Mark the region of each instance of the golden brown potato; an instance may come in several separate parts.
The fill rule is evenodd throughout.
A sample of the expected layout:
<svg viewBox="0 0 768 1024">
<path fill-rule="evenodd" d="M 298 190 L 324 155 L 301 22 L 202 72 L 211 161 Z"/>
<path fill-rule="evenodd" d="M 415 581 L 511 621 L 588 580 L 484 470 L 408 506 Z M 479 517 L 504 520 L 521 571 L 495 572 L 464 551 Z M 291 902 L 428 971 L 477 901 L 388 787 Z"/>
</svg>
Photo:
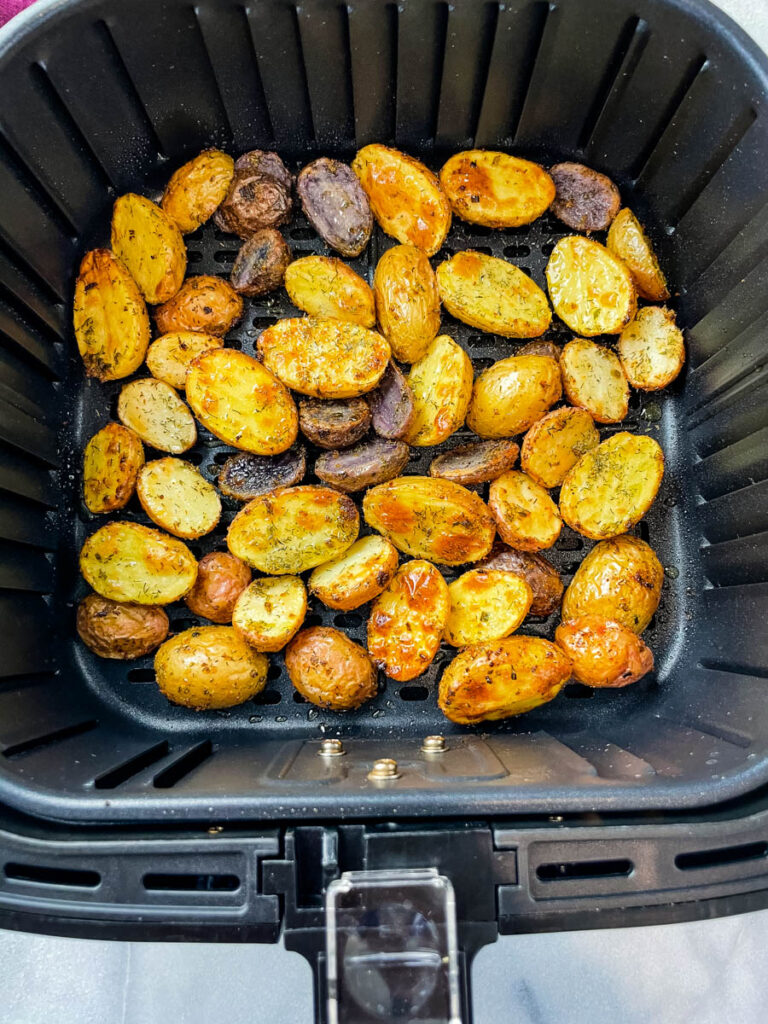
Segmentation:
<svg viewBox="0 0 768 1024">
<path fill-rule="evenodd" d="M 311 627 L 300 632 L 290 643 L 285 654 L 286 667 L 294 687 L 306 700 L 315 705 L 333 711 L 354 710 L 377 694 L 377 676 L 375 668 L 365 650 L 340 631 L 331 627 Z"/>
<path fill-rule="evenodd" d="M 408 681 L 423 673 L 435 657 L 447 623 L 450 610 L 450 598 L 447 585 L 439 571 L 427 561 L 415 560 L 403 564 L 385 589 L 374 601 L 368 622 L 367 645 L 372 659 L 390 677 L 400 681 Z"/>
<path fill-rule="evenodd" d="M 629 386 L 621 363 L 614 352 L 589 340 L 577 338 L 566 344 L 563 350 L 560 365 L 565 393 L 569 401 L 574 405 L 585 410 L 599 423 L 619 423 L 627 416 L 629 401 Z"/>
<path fill-rule="evenodd" d="M 550 409 L 562 396 L 561 372 L 557 363 L 547 356 L 512 356 L 498 361 L 479 375 L 475 381 L 466 419 L 467 426 L 482 438 L 506 438 L 526 431 Z"/>
<path fill-rule="evenodd" d="M 187 256 L 183 238 L 177 226 L 158 205 L 144 197 L 130 193 L 118 198 L 114 204 L 111 228 L 111 246 L 114 253 L 125 265 L 148 303 L 153 304 L 163 303 L 175 296 L 183 282 L 186 270 Z"/>
<path fill-rule="evenodd" d="M 218 624 L 231 624 L 233 611 L 238 597 L 251 581 L 251 571 L 243 562 L 226 552 L 213 551 L 204 556 L 198 564 L 198 574 L 195 584 L 184 599 L 191 612 Z"/>
<path fill-rule="evenodd" d="M 236 257 L 230 275 L 230 283 L 236 292 L 244 296 L 256 297 L 264 295 L 275 290 L 283 285 L 286 271 L 292 259 L 292 255 L 289 247 L 279 230 L 271 226 L 259 230 L 245 240 Z"/>
<path fill-rule="evenodd" d="M 234 160 L 221 150 L 210 149 L 204 151 L 175 171 L 167 185 L 161 201 L 162 208 L 184 235 L 193 232 L 210 218 L 227 195 L 234 173 Z"/>
<path fill-rule="evenodd" d="M 285 271 L 285 288 L 292 303 L 311 316 L 336 318 L 354 323 L 366 328 L 373 328 L 376 322 L 374 295 L 369 285 L 345 263 L 338 258 L 319 255 L 309 255 L 293 261 Z"/>
<path fill-rule="evenodd" d="M 84 456 L 83 481 L 84 502 L 91 513 L 96 514 L 111 512 L 124 507 L 133 495 L 139 471 L 144 463 L 144 450 L 140 439 L 133 430 L 111 421 L 93 436 L 86 445 Z"/>
<path fill-rule="evenodd" d="M 537 284 L 518 267 L 502 259 L 471 250 L 457 253 L 439 265 L 436 272 L 440 297 L 447 311 L 463 322 L 487 332 L 513 338 L 531 338 L 540 336 L 551 324 L 551 313 L 547 297 Z"/>
<path fill-rule="evenodd" d="M 440 680 L 438 705 L 448 719 L 459 724 L 468 725 L 500 719 L 530 711 L 556 697 L 571 675 L 570 661 L 556 645 L 545 639 L 529 636 L 514 636 L 490 643 L 474 645 L 460 652 L 448 667 Z"/>
<path fill-rule="evenodd" d="M 242 452 L 227 459 L 219 474 L 217 482 L 220 492 L 239 501 L 248 501 L 282 487 L 293 486 L 301 482 L 306 472 L 306 454 L 302 445 L 297 446 L 278 456 L 261 456 L 250 453 Z"/>
<path fill-rule="evenodd" d="M 218 523 L 221 513 L 221 501 L 215 488 L 193 465 L 178 458 L 167 457 L 146 463 L 138 474 L 137 493 L 143 509 L 154 523 L 173 535 L 186 539 L 195 539 L 209 533 Z"/>
<path fill-rule="evenodd" d="M 551 167 L 550 171 L 556 190 L 556 196 L 551 207 L 552 212 L 569 227 L 578 231 L 587 232 L 607 229 L 619 210 L 621 201 L 618 188 L 607 176 L 582 164 L 571 162 L 564 162 Z"/>
<path fill-rule="evenodd" d="M 348 496 L 326 487 L 308 485 L 284 489 L 256 498 L 241 509 L 229 527 L 227 542 L 231 552 L 247 564 L 262 572 L 275 575 L 296 574 L 315 567 L 339 556 L 356 540 L 359 529 L 359 517 L 354 501 Z"/>
<path fill-rule="evenodd" d="M 303 434 L 313 443 L 324 449 L 335 450 L 349 447 L 365 435 L 372 421 L 371 409 L 366 398 L 360 397 L 331 400 L 306 398 L 299 401 L 299 426 Z"/>
<path fill-rule="evenodd" d="M 552 251 L 545 272 L 551 301 L 555 312 L 576 334 L 588 337 L 604 334 L 618 334 L 633 318 L 637 308 L 636 291 L 632 277 L 626 265 L 600 243 L 581 236 L 572 235 L 561 239 Z"/>
<path fill-rule="evenodd" d="M 191 448 L 198 438 L 194 418 L 175 390 L 164 382 L 151 377 L 131 381 L 122 388 L 118 401 L 118 417 L 123 424 L 132 430 L 147 444 L 156 449 L 179 455 Z"/>
<path fill-rule="evenodd" d="M 658 443 L 650 437 L 621 432 L 609 438 L 583 456 L 567 474 L 560 492 L 560 512 L 565 522 L 573 529 L 592 539 L 601 540 L 616 536 L 627 531 L 643 517 L 651 506 L 660 486 L 664 471 L 664 455 Z"/>
<path fill-rule="evenodd" d="M 517 549 L 527 551 L 536 551 L 552 547 L 558 538 L 562 527 L 562 522 L 557 506 L 543 487 L 533 481 L 523 472 L 512 470 L 503 474 L 490 484 L 488 503 L 500 536 L 504 542 Z"/>
<path fill-rule="evenodd" d="M 309 578 L 309 590 L 328 607 L 344 611 L 353 610 L 377 597 L 387 585 L 397 570 L 399 562 L 397 550 L 388 540 L 378 535 L 370 535 L 359 539 L 340 556 L 317 567 Z"/>
<path fill-rule="evenodd" d="M 518 628 L 528 613 L 532 600 L 532 589 L 524 579 L 511 573 L 497 570 L 474 569 L 465 573 L 449 585 L 451 604 L 445 635 L 446 640 L 454 646 L 460 647 L 497 640 L 507 636 Z"/>
<path fill-rule="evenodd" d="M 454 448 L 436 457 L 430 465 L 430 476 L 443 478 L 464 486 L 471 486 L 492 480 L 513 466 L 519 453 L 519 446 L 510 440 L 489 440 L 468 443 Z"/>
<path fill-rule="evenodd" d="M 599 444 L 599 433 L 589 413 L 583 409 L 562 407 L 551 411 L 534 424 L 525 435 L 521 451 L 521 468 L 534 482 L 547 489 L 559 487 L 567 473 L 583 454 Z"/>
<path fill-rule="evenodd" d="M 355 324 L 329 318 L 303 317 L 282 319 L 262 333 L 258 340 L 258 350 L 266 367 L 288 387 L 302 394 L 318 398 L 349 398 L 364 394 L 376 386 L 386 370 L 390 355 L 389 345 L 381 335 Z"/>
<path fill-rule="evenodd" d="M 160 334 L 183 331 L 206 333 L 222 337 L 237 324 L 243 314 L 243 300 L 229 283 L 215 276 L 203 275 L 188 278 L 173 297 L 155 310 L 155 321 Z"/>
<path fill-rule="evenodd" d="M 563 620 L 576 619 L 586 615 L 595 614 L 618 622 L 640 635 L 647 627 L 659 604 L 664 576 L 664 570 L 653 549 L 639 538 L 625 534 L 598 543 L 586 556 L 577 570 L 564 595 L 562 610 Z"/>
<path fill-rule="evenodd" d="M 555 631 L 555 641 L 571 660 L 574 678 L 583 684 L 597 688 L 610 687 L 622 687 L 635 682 L 654 669 L 654 656 L 641 638 L 621 623 L 595 615 L 585 615 L 560 624 Z"/>
<path fill-rule="evenodd" d="M 150 653 L 166 638 L 169 628 L 169 620 L 163 608 L 115 601 L 94 594 L 90 594 L 78 604 L 76 626 L 78 634 L 87 647 L 100 657 L 119 660 L 135 659 Z"/>
<path fill-rule="evenodd" d="M 306 586 L 298 576 L 264 577 L 254 580 L 240 595 L 235 606 L 232 618 L 233 626 L 245 641 L 257 650 L 265 652 L 274 652 L 280 650 L 292 639 L 303 623 L 307 608 Z"/>
<path fill-rule="evenodd" d="M 544 556 L 538 553 L 514 550 L 497 541 L 488 557 L 479 564 L 479 568 L 505 571 L 521 577 L 528 583 L 532 591 L 531 615 L 546 617 L 559 608 L 564 587 L 559 572 Z"/>
<path fill-rule="evenodd" d="M 80 553 L 80 571 L 91 587 L 103 597 L 118 601 L 132 602 L 144 605 L 165 605 L 182 597 L 193 587 L 197 574 L 197 563 L 193 555 L 182 542 L 159 531 L 136 523 L 114 521 L 104 525 L 87 539 Z"/>
<path fill-rule="evenodd" d="M 313 227 L 324 241 L 343 256 L 352 257 L 360 255 L 368 243 L 372 232 L 373 220 L 368 199 L 352 169 L 347 164 L 325 157 L 321 157 L 304 167 L 297 177 L 296 188 L 304 212 Z"/>
<path fill-rule="evenodd" d="M 108 249 L 96 249 L 87 253 L 81 263 L 75 289 L 73 320 L 76 341 L 88 375 L 103 381 L 121 379 L 136 371 L 144 360 L 150 336 L 149 318 L 142 294 L 126 267 Z"/>
<path fill-rule="evenodd" d="M 158 687 L 167 699 L 174 703 L 198 710 L 221 709 L 236 706 L 256 696 L 265 687 L 268 665 L 268 661 L 265 655 L 255 651 L 241 639 L 231 626 L 199 626 L 183 631 L 165 642 L 159 649 L 155 657 L 155 670 Z"/>
<path fill-rule="evenodd" d="M 665 308 L 649 306 L 640 310 L 632 322 L 623 330 L 618 343 L 618 352 L 622 367 L 631 385 L 646 392 L 664 388 L 676 378 L 682 369 L 685 359 L 685 348 L 682 331 L 676 325 L 674 312 Z"/>
<path fill-rule="evenodd" d="M 649 239 L 639 222 L 630 209 L 624 208 L 617 214 L 610 227 L 607 237 L 607 247 L 627 265 L 633 278 L 638 294 L 651 302 L 663 302 L 670 298 L 668 286 Z"/>
<path fill-rule="evenodd" d="M 437 177 L 421 162 L 395 149 L 378 144 L 372 144 L 361 148 L 351 165 L 368 197 L 373 215 L 384 232 L 402 243 L 416 246 L 431 256 L 440 249 L 451 226 L 451 207 L 439 184 Z"/>
<path fill-rule="evenodd" d="M 389 343 L 394 357 L 404 362 L 413 363 L 423 357 L 440 328 L 440 300 L 436 276 L 428 259 L 422 250 L 412 245 L 398 245 L 387 250 L 378 261 L 374 277 L 374 288 L 376 311 L 381 331 Z"/>
<path fill-rule="evenodd" d="M 490 551 L 495 533 L 493 519 L 487 507 L 478 495 L 450 481 L 424 476 L 409 476 L 398 478 L 370 489 L 363 498 L 363 513 L 366 522 L 389 539 L 399 550 L 412 556 L 447 565 L 459 565 L 483 558 Z"/>
<path fill-rule="evenodd" d="M 465 351 L 447 335 L 440 335 L 432 342 L 424 355 L 412 365 L 407 381 L 414 395 L 414 417 L 403 439 L 415 447 L 433 446 L 440 444 L 463 425 L 472 394 L 473 380 L 473 369 L 471 361 Z"/>
<path fill-rule="evenodd" d="M 537 164 L 502 152 L 475 149 L 456 153 L 443 166 L 440 172 L 440 182 L 456 215 L 469 222 L 495 228 L 509 228 L 531 223 L 544 213 L 555 197 L 555 186 L 549 174 Z"/>
<path fill-rule="evenodd" d="M 224 345 L 222 339 L 213 335 L 187 331 L 164 334 L 149 345 L 146 357 L 147 367 L 153 377 L 163 381 L 177 390 L 184 390 L 186 383 L 186 374 L 191 363 L 200 355 L 214 348 L 220 348 Z"/>
</svg>

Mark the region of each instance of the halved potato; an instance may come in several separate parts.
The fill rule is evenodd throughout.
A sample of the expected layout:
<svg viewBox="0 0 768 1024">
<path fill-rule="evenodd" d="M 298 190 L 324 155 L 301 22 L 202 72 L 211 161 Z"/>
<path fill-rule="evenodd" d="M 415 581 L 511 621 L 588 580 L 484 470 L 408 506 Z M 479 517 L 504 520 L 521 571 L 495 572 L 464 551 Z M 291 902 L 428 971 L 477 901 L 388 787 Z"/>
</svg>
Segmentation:
<svg viewBox="0 0 768 1024">
<path fill-rule="evenodd" d="M 403 564 L 385 589 L 373 603 L 368 623 L 367 644 L 370 657 L 390 677 L 400 681 L 413 679 L 424 672 L 435 657 L 447 623 L 450 610 L 450 598 L 447 584 L 438 570 L 427 561 L 415 560 Z"/>
<path fill-rule="evenodd" d="M 440 182 L 455 213 L 465 221 L 494 228 L 509 228 L 531 223 L 544 213 L 555 197 L 555 185 L 549 174 L 537 164 L 502 152 L 478 149 L 455 153 L 443 166 L 440 172 Z"/>
<path fill-rule="evenodd" d="M 193 587 L 197 574 L 197 563 L 193 555 L 182 542 L 159 531 L 133 522 L 112 521 L 104 525 L 87 539 L 80 552 L 80 571 L 91 587 L 102 596 L 117 601 L 125 601 L 145 605 L 165 605 L 182 597 Z"/>
<path fill-rule="evenodd" d="M 609 177 L 582 164 L 573 162 L 564 162 L 550 167 L 550 173 L 556 188 L 556 196 L 550 211 L 572 229 L 582 232 L 606 230 L 620 209 L 621 200 L 619 190 Z"/>
<path fill-rule="evenodd" d="M 161 201 L 162 208 L 184 235 L 193 232 L 210 218 L 227 195 L 234 175 L 234 160 L 227 154 L 217 149 L 207 149 L 176 170 L 169 181 Z"/>
<path fill-rule="evenodd" d="M 208 619 L 218 624 L 230 624 L 237 599 L 250 582 L 252 575 L 250 569 L 239 560 L 227 552 L 213 550 L 201 558 L 198 564 L 198 574 L 195 584 L 185 597 L 185 603 L 192 613 Z"/>
<path fill-rule="evenodd" d="M 232 626 L 197 626 L 186 630 L 167 640 L 158 650 L 154 662 L 158 687 L 167 699 L 174 703 L 198 710 L 222 709 L 238 705 L 256 696 L 266 685 L 268 661 L 265 655 L 255 651 L 241 639 Z"/>
<path fill-rule="evenodd" d="M 531 588 L 523 578 L 508 572 L 477 568 L 465 573 L 449 585 L 451 604 L 445 635 L 446 640 L 454 646 L 459 647 L 501 639 L 516 630 L 523 621 L 530 608 L 533 596 Z"/>
<path fill-rule="evenodd" d="M 510 357 L 498 361 L 478 376 L 474 383 L 473 392 L 466 418 L 467 426 L 482 438 L 506 438 L 526 431 L 546 413 L 562 397 L 562 386 L 559 366 L 553 359 L 543 356 L 527 355 Z"/>
<path fill-rule="evenodd" d="M 359 539 L 340 556 L 317 567 L 309 578 L 309 590 L 328 607 L 345 611 L 355 609 L 375 598 L 387 585 L 398 568 L 399 560 L 397 550 L 388 540 L 378 535 L 370 535 Z"/>
<path fill-rule="evenodd" d="M 374 277 L 374 290 L 377 314 L 381 332 L 386 338 L 396 359 L 409 363 L 417 362 L 423 356 L 440 329 L 440 298 L 435 273 L 425 253 L 414 245 L 396 245 L 384 252 L 377 264 Z"/>
<path fill-rule="evenodd" d="M 385 371 L 390 357 L 390 347 L 381 335 L 358 325 L 329 318 L 304 317 L 282 319 L 262 333 L 258 340 L 258 350 L 266 367 L 287 386 L 299 393 L 319 398 L 348 398 L 361 395 L 375 388 Z"/>
<path fill-rule="evenodd" d="M 314 705 L 334 711 L 354 710 L 377 694 L 377 672 L 366 651 L 339 630 L 332 627 L 315 626 L 301 631 L 290 643 L 285 654 L 286 669 L 297 692 Z"/>
<path fill-rule="evenodd" d="M 513 338 L 534 338 L 544 333 L 551 324 L 551 310 L 546 296 L 536 283 L 518 267 L 502 259 L 471 250 L 459 252 L 438 266 L 436 271 L 440 297 L 447 311 L 463 322 L 487 332 Z"/>
<path fill-rule="evenodd" d="M 319 255 L 310 255 L 298 259 L 289 264 L 285 272 L 284 284 L 289 297 L 295 306 L 312 316 L 329 317 L 351 322 L 366 328 L 372 328 L 376 322 L 374 295 L 369 285 L 345 263 L 338 258 Z"/>
<path fill-rule="evenodd" d="M 292 638 L 303 623 L 307 608 L 307 599 L 305 585 L 299 577 L 289 575 L 277 577 L 265 577 L 254 580 L 241 594 L 235 605 L 232 618 L 233 627 L 247 643 L 258 651 L 273 652 L 282 649 Z"/>
<path fill-rule="evenodd" d="M 676 325 L 674 313 L 670 309 L 648 306 L 640 310 L 632 322 L 623 330 L 618 343 L 618 354 L 627 377 L 632 385 L 641 390 L 652 391 L 664 388 L 676 378 L 682 369 L 685 359 L 685 348 L 682 331 Z"/>
<path fill-rule="evenodd" d="M 570 403 L 585 410 L 599 423 L 619 423 L 627 416 L 629 401 L 629 386 L 620 360 L 612 350 L 585 339 L 577 338 L 566 344 L 562 353 L 560 364 L 565 393 Z"/>
<path fill-rule="evenodd" d="M 595 615 L 586 615 L 561 623 L 555 631 L 555 641 L 570 659 L 574 678 L 583 684 L 597 688 L 608 687 L 622 687 L 637 681 L 653 669 L 654 659 L 651 651 L 637 634 L 620 623 Z"/>
<path fill-rule="evenodd" d="M 664 455 L 658 443 L 650 437 L 622 432 L 609 438 L 583 456 L 567 474 L 560 492 L 560 511 L 565 522 L 574 530 L 596 540 L 606 539 L 626 532 L 646 514 L 657 494 L 664 472 Z"/>
<path fill-rule="evenodd" d="M 551 301 L 555 312 L 576 334 L 588 337 L 604 334 L 618 334 L 634 316 L 637 308 L 636 289 L 630 272 L 626 265 L 599 242 L 577 235 L 563 237 L 556 245 L 551 254 L 545 271 Z"/>
<path fill-rule="evenodd" d="M 456 447 L 436 457 L 430 465 L 430 476 L 443 478 L 464 486 L 477 485 L 494 479 L 513 466 L 519 454 L 519 446 L 510 440 L 488 440 L 467 443 Z"/>
<path fill-rule="evenodd" d="M 191 448 L 197 440 L 197 432 L 193 416 L 175 390 L 164 382 L 153 378 L 142 378 L 128 383 L 122 388 L 118 401 L 118 417 L 123 424 L 132 430 L 147 444 L 159 450 L 179 454 Z"/>
<path fill-rule="evenodd" d="M 463 425 L 472 394 L 473 370 L 471 360 L 463 349 L 447 335 L 440 335 L 432 342 L 424 355 L 412 365 L 407 381 L 414 395 L 414 417 L 404 437 L 409 444 L 419 447 L 439 445 Z"/>
<path fill-rule="evenodd" d="M 516 549 L 526 551 L 536 551 L 552 547 L 558 538 L 562 527 L 562 522 L 557 506 L 543 487 L 533 481 L 524 472 L 509 470 L 490 484 L 488 503 L 496 523 L 499 534 L 503 541 Z"/>
<path fill-rule="evenodd" d="M 193 465 L 178 458 L 167 457 L 146 463 L 138 474 L 137 493 L 143 509 L 154 523 L 174 535 L 186 539 L 195 539 L 208 533 L 216 527 L 221 514 L 221 501 L 215 488 Z"/>
<path fill-rule="evenodd" d="M 231 553 L 258 571 L 275 575 L 296 574 L 315 567 L 339 556 L 356 540 L 359 529 L 359 516 L 353 499 L 328 487 L 306 485 L 284 489 L 258 497 L 243 507 L 229 526 L 227 541 Z"/>
<path fill-rule="evenodd" d="M 531 427 L 525 436 L 521 450 L 521 468 L 534 482 L 547 489 L 559 487 L 568 471 L 585 452 L 597 446 L 600 440 L 599 433 L 589 413 L 583 409 L 562 407 L 551 411 Z"/>
<path fill-rule="evenodd" d="M 216 276 L 201 275 L 188 278 L 177 293 L 155 311 L 155 321 L 160 334 L 183 331 L 190 331 L 210 334 L 223 337 L 243 316 L 243 299 L 228 282 Z"/>
<path fill-rule="evenodd" d="M 109 422 L 87 442 L 84 454 L 83 485 L 84 502 L 91 513 L 98 514 L 112 512 L 125 506 L 133 495 L 139 471 L 144 463 L 144 450 L 141 440 L 134 431 L 120 424 Z"/>
<path fill-rule="evenodd" d="M 111 247 L 116 256 L 124 263 L 148 303 L 155 304 L 166 302 L 177 293 L 183 282 L 187 263 L 186 250 L 182 236 L 177 226 L 157 204 L 142 196 L 129 193 L 118 198 L 114 204 L 111 227 Z"/>
<path fill-rule="evenodd" d="M 195 359 L 187 372 L 186 389 L 187 399 L 201 423 L 214 435 L 234 447 L 260 455 L 275 455 L 287 451 L 298 435 L 298 413 L 292 397 L 284 385 L 257 360 L 238 350 L 223 348 L 209 351 Z"/>
<path fill-rule="evenodd" d="M 621 209 L 611 224 L 607 237 L 607 247 L 626 264 L 630 271 L 639 295 L 652 302 L 662 302 L 669 299 L 670 295 L 665 277 L 661 269 L 649 239 L 638 220 L 629 208 Z"/>
<path fill-rule="evenodd" d="M 154 378 L 164 381 L 176 390 L 184 390 L 186 385 L 186 374 L 191 363 L 200 355 L 214 348 L 220 348 L 224 345 L 222 339 L 216 336 L 197 332 L 184 331 L 167 333 L 150 344 L 146 357 L 147 367 Z"/>
</svg>

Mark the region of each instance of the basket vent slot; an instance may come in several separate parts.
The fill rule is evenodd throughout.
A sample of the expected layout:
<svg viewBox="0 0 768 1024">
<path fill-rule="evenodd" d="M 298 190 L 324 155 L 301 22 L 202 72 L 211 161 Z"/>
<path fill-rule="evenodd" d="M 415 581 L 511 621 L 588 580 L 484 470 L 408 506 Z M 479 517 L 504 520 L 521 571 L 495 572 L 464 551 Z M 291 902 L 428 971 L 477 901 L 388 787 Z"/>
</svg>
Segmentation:
<svg viewBox="0 0 768 1024">
<path fill-rule="evenodd" d="M 167 741 L 163 741 L 145 750 L 98 777 L 94 780 L 95 789 L 114 789 L 134 776 L 147 767 L 153 764 L 169 753 L 169 745 Z"/>
<path fill-rule="evenodd" d="M 536 870 L 537 879 L 545 882 L 566 880 L 617 877 L 628 877 L 632 872 L 634 868 L 633 862 L 626 858 L 617 858 L 613 859 L 572 862 L 552 862 L 539 865 Z"/>
<path fill-rule="evenodd" d="M 594 689 L 579 683 L 573 683 L 566 686 L 564 690 L 564 696 L 573 699 L 591 699 L 594 695 Z"/>
<path fill-rule="evenodd" d="M 72 869 L 57 867 L 48 867 L 37 865 L 26 865 L 10 862 L 4 865 L 4 873 L 6 878 L 19 881 L 30 882 L 41 885 L 77 887 L 82 888 L 97 888 L 101 882 L 101 875 L 94 870 Z"/>
<path fill-rule="evenodd" d="M 183 892 L 232 892 L 237 890 L 241 884 L 238 876 L 232 874 L 156 873 L 149 873 L 144 875 L 142 880 L 144 888 L 148 891 Z"/>
<path fill-rule="evenodd" d="M 714 849 L 682 853 L 675 856 L 675 866 L 680 870 L 693 870 L 717 867 L 763 858 L 768 854 L 768 842 L 762 841 L 755 842 Z"/>
<path fill-rule="evenodd" d="M 37 750 L 42 749 L 63 740 L 86 733 L 98 726 L 98 720 L 92 719 L 65 727 L 51 732 L 9 745 L 2 753 L 7 758 L 13 758 Z"/>
<path fill-rule="evenodd" d="M 168 789 L 176 785 L 185 777 L 207 760 L 213 754 L 213 747 L 210 740 L 205 740 L 188 751 L 156 775 L 153 780 L 154 788 Z"/>
<path fill-rule="evenodd" d="M 268 689 L 263 691 L 254 698 L 254 703 L 260 705 L 273 705 L 278 704 L 282 701 L 282 696 L 279 691 Z"/>
</svg>

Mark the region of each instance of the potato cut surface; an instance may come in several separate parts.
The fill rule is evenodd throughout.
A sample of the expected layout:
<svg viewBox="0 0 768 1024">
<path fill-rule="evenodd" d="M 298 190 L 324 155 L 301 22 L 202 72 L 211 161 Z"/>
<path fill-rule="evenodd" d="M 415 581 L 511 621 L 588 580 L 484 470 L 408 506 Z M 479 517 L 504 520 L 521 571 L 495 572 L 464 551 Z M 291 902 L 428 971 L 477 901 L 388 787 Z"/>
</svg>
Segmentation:
<svg viewBox="0 0 768 1024">
<path fill-rule="evenodd" d="M 180 459 L 168 457 L 146 463 L 139 472 L 137 491 L 140 502 L 148 516 L 159 526 L 174 535 L 186 539 L 195 539 L 209 533 L 218 523 L 221 513 L 221 502 L 215 487 L 191 464 Z"/>
</svg>

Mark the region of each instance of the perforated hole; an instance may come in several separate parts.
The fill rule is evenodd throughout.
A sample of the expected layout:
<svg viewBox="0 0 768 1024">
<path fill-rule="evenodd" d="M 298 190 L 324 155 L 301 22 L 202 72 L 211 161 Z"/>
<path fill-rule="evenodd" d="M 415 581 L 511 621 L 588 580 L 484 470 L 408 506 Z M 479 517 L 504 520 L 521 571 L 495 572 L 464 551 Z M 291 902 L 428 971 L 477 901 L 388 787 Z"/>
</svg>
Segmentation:
<svg viewBox="0 0 768 1024">
<path fill-rule="evenodd" d="M 405 701 L 419 702 L 427 700 L 429 696 L 429 690 L 426 686 L 420 685 L 409 685 L 401 687 L 398 691 L 398 696 Z"/>
<path fill-rule="evenodd" d="M 265 689 L 253 699 L 255 704 L 267 706 L 279 704 L 282 700 L 282 696 L 280 692 L 272 689 Z"/>
</svg>

